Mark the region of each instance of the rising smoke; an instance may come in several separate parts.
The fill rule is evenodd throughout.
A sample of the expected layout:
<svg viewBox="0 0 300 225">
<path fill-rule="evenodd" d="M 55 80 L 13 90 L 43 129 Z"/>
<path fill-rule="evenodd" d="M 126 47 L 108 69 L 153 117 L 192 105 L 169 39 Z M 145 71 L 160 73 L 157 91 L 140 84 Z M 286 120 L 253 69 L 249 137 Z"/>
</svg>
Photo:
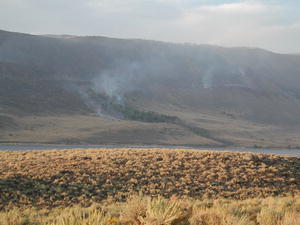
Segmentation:
<svg viewBox="0 0 300 225">
<path fill-rule="evenodd" d="M 87 92 L 82 95 L 88 105 L 96 111 L 98 115 L 103 115 L 107 113 L 107 103 L 112 104 L 127 105 L 129 96 L 137 95 L 151 96 L 169 92 L 165 90 L 175 91 L 178 90 L 187 90 L 191 88 L 207 89 L 207 91 L 212 91 L 216 87 L 246 87 L 249 83 L 247 79 L 247 73 L 244 68 L 232 64 L 220 56 L 216 56 L 214 51 L 208 52 L 205 50 L 194 51 L 193 47 L 172 45 L 167 48 L 160 48 L 151 45 L 147 47 L 139 49 L 134 55 L 131 49 L 122 54 L 117 54 L 113 56 L 109 66 L 105 68 L 100 68 L 95 75 Z"/>
<path fill-rule="evenodd" d="M 93 85 L 92 89 L 95 93 L 104 95 L 112 99 L 118 104 L 124 104 L 125 102 L 124 96 L 128 93 L 139 89 L 140 84 L 138 83 L 142 81 L 141 65 L 137 62 L 131 62 L 127 64 L 120 65 L 110 70 L 106 70 L 100 73 L 93 81 Z"/>
</svg>

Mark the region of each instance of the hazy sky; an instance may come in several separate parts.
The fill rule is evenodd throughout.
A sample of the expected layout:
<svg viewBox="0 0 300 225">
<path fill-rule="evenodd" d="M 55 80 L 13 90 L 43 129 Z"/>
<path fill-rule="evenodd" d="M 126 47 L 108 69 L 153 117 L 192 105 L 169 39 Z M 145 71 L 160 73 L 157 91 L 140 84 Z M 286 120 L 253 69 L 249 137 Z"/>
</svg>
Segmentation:
<svg viewBox="0 0 300 225">
<path fill-rule="evenodd" d="M 183 42 L 211 44 L 225 46 L 242 46 L 259 47 L 283 53 L 295 52 L 300 53 L 300 0 L 200 0 L 0 0 L 0 29 L 14 31 L 37 34 L 63 34 L 86 35 L 97 35 L 124 38 L 138 38 L 177 42 Z"/>
</svg>

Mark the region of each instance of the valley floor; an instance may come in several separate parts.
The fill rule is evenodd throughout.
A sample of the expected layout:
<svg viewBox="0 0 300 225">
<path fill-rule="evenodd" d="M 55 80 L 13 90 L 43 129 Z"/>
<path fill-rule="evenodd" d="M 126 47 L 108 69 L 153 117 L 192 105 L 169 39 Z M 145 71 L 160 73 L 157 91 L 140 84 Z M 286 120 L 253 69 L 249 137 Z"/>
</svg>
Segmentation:
<svg viewBox="0 0 300 225">
<path fill-rule="evenodd" d="M 72 115 L 48 116 L 9 116 L 5 114 L 5 117 L 0 115 L 0 143 L 37 143 L 60 144 L 69 144 L 76 145 L 78 144 L 111 145 L 167 145 L 190 146 L 226 147 L 230 146 L 243 147 L 266 147 L 289 148 L 300 148 L 300 126 L 287 127 L 254 123 L 248 121 L 228 118 L 224 116 L 197 113 L 189 114 L 186 112 L 182 113 L 178 113 L 173 115 L 180 118 L 187 123 L 183 125 L 168 123 L 150 123 L 138 121 L 111 119 L 95 116 Z M 172 115 L 169 111 L 164 112 L 165 115 Z"/>
</svg>

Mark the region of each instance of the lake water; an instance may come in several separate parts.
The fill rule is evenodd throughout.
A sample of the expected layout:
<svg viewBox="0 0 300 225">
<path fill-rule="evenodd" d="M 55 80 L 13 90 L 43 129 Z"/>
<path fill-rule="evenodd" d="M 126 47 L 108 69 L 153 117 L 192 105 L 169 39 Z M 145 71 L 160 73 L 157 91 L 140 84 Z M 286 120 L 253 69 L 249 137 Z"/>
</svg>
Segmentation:
<svg viewBox="0 0 300 225">
<path fill-rule="evenodd" d="M 12 151 L 35 150 L 39 150 L 62 149 L 68 149 L 77 148 L 81 149 L 94 148 L 94 149 L 101 148 L 155 148 L 159 147 L 172 148 L 179 148 L 190 149 L 207 150 L 226 151 L 247 152 L 259 153 L 272 154 L 284 155 L 295 156 L 300 156 L 300 149 L 295 149 L 273 148 L 247 148 L 237 147 L 219 148 L 197 147 L 193 147 L 171 146 L 148 145 L 136 146 L 138 145 L 64 145 L 42 144 L 26 144 L 0 144 L 0 150 Z"/>
</svg>

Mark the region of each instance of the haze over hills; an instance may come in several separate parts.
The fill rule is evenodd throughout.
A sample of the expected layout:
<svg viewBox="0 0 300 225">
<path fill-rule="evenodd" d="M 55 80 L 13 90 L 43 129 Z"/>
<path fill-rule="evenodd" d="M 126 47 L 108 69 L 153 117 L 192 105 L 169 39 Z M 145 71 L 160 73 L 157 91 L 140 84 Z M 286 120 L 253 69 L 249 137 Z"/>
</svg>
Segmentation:
<svg viewBox="0 0 300 225">
<path fill-rule="evenodd" d="M 48 35 L 42 36 L 0 31 L 0 141 L 5 142 L 87 143 L 96 144 L 174 144 L 187 145 L 288 146 L 300 146 L 300 55 L 278 54 L 257 48 L 226 48 L 206 45 L 174 44 L 152 41 L 116 39 L 104 37 L 81 37 L 65 35 L 60 36 Z"/>
</svg>

